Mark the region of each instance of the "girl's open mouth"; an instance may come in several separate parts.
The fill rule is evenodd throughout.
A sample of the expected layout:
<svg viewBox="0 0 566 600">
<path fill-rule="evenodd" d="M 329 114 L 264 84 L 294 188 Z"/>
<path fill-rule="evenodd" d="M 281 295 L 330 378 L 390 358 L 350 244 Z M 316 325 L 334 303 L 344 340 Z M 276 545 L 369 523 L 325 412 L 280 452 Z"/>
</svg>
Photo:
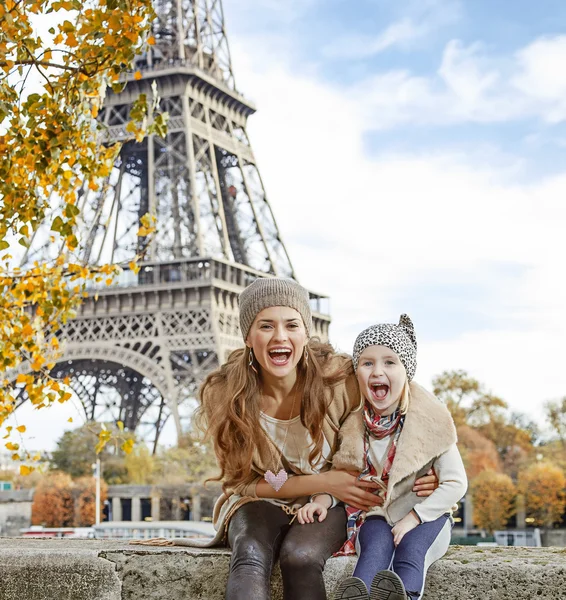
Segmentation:
<svg viewBox="0 0 566 600">
<path fill-rule="evenodd" d="M 373 397 L 377 400 L 381 401 L 385 399 L 389 391 L 389 386 L 386 384 L 372 384 L 370 387 Z"/>
</svg>

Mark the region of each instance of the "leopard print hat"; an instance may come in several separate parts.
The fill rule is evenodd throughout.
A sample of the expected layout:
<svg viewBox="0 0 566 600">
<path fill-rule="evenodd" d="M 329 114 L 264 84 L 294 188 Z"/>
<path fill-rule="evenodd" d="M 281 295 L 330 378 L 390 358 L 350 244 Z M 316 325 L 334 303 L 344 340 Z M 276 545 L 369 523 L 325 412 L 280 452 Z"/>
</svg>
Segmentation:
<svg viewBox="0 0 566 600">
<path fill-rule="evenodd" d="M 402 313 L 398 325 L 392 324 L 379 324 L 371 326 L 360 333 L 355 341 L 352 360 L 355 372 L 357 371 L 359 358 L 364 349 L 373 345 L 381 345 L 389 348 L 398 355 L 401 362 L 404 366 L 406 370 L 408 381 L 412 380 L 415 374 L 417 363 L 416 359 L 417 343 L 413 324 L 408 315 Z"/>
</svg>

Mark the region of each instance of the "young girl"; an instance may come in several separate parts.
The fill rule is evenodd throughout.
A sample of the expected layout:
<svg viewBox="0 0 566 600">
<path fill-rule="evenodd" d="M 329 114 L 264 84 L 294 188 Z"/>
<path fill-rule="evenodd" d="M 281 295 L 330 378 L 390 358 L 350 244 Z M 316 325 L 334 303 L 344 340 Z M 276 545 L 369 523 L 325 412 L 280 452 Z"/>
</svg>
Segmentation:
<svg viewBox="0 0 566 600">
<path fill-rule="evenodd" d="M 335 600 L 399 600 L 422 598 L 427 568 L 446 553 L 449 545 L 451 532 L 451 507 L 464 496 L 467 486 L 466 474 L 456 443 L 456 431 L 448 409 L 433 396 L 412 381 L 416 367 L 416 339 L 412 322 L 407 315 L 402 315 L 398 325 L 386 324 L 375 325 L 362 332 L 356 340 L 353 353 L 353 363 L 362 395 L 365 401 L 363 411 L 351 414 L 340 430 L 341 448 L 333 457 L 334 468 L 361 471 L 360 480 L 376 482 L 380 487 L 377 493 L 383 502 L 367 511 L 348 507 L 348 538 L 339 555 L 358 554 L 359 558 L 352 577 L 342 582 L 335 593 Z M 320 495 L 298 511 L 299 523 L 313 523 L 317 514 L 319 522 L 324 520 L 332 499 L 327 495 Z M 416 478 L 432 467 L 438 476 L 439 486 L 428 498 L 418 497 L 412 490 Z"/>
</svg>

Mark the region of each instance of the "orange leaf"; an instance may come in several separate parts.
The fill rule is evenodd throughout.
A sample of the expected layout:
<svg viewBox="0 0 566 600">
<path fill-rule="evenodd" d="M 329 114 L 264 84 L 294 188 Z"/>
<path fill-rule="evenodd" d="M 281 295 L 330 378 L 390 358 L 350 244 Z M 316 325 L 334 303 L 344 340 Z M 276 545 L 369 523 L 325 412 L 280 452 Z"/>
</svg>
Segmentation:
<svg viewBox="0 0 566 600">
<path fill-rule="evenodd" d="M 25 425 L 21 425 L 16 428 L 20 433 L 24 433 L 26 431 L 26 427 Z"/>
<path fill-rule="evenodd" d="M 134 73 L 134 79 L 136 80 L 140 80 L 142 79 L 142 75 L 140 71 L 139 70 Z"/>
</svg>

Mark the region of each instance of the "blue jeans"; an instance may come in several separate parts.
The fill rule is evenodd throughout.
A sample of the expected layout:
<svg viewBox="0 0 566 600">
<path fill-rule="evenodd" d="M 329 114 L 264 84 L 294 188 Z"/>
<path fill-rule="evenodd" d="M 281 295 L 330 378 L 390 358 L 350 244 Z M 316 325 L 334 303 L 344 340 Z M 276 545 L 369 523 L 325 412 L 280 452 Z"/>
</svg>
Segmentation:
<svg viewBox="0 0 566 600">
<path fill-rule="evenodd" d="M 426 575 L 429 566 L 445 554 L 449 546 L 451 534 L 451 523 L 448 515 L 443 515 L 434 521 L 421 524 L 406 534 L 398 546 L 394 547 L 392 528 L 382 516 L 369 516 L 360 528 L 357 543 L 358 561 L 353 575 L 363 580 L 369 590 L 374 577 L 379 571 L 390 569 L 400 577 L 410 598 L 415 599 L 420 598 L 423 592 Z"/>
</svg>

